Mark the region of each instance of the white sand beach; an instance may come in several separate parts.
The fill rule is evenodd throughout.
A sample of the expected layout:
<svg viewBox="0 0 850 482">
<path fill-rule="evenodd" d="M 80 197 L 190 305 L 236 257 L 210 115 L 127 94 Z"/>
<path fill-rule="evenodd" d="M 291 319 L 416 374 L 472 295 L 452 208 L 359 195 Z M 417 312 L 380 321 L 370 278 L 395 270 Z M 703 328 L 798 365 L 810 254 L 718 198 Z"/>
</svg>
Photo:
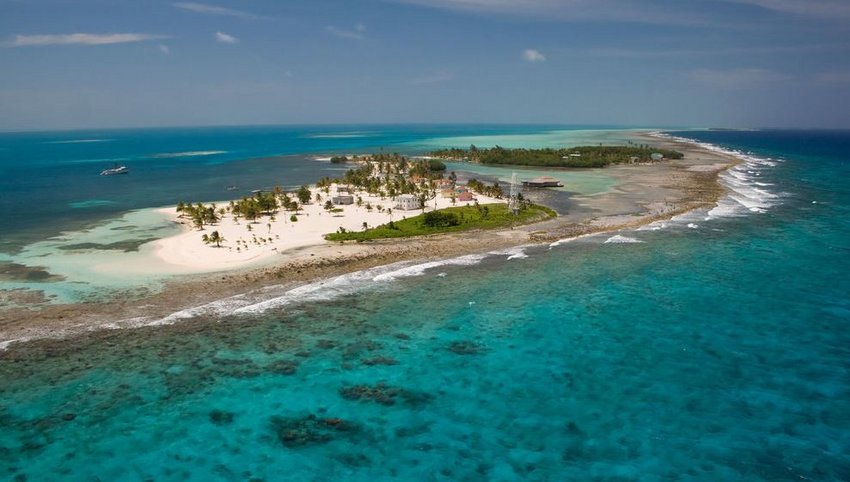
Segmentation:
<svg viewBox="0 0 850 482">
<path fill-rule="evenodd" d="M 168 215 L 173 221 L 184 225 L 184 230 L 181 234 L 155 241 L 154 253 L 159 259 L 188 273 L 214 272 L 244 267 L 268 261 L 275 256 L 285 256 L 293 249 L 328 244 L 323 235 L 335 232 L 340 228 L 350 231 L 362 231 L 364 221 L 369 228 L 421 214 L 422 209 L 406 210 L 397 209 L 395 201 L 387 197 L 382 198 L 357 190 L 350 192 L 354 199 L 362 198 L 362 205 L 352 204 L 334 206 L 343 210 L 337 214 L 324 210 L 324 192 L 317 190 L 316 186 L 310 186 L 311 192 L 323 194 L 323 200 L 304 205 L 299 211 L 296 222 L 291 221 L 292 212 L 280 210 L 272 221 L 267 215 L 252 222 L 226 214 L 217 224 L 205 226 L 202 231 L 192 227 L 190 220 L 179 216 L 174 206 L 157 210 Z M 426 203 L 426 212 L 453 206 L 451 199 L 438 195 Z M 217 231 L 224 239 L 220 247 L 202 242 L 203 235 Z M 475 194 L 475 199 L 481 204 L 502 203 L 506 200 Z M 331 198 L 340 186 L 335 184 L 330 187 Z M 473 203 L 457 201 L 455 205 L 459 206 Z M 226 201 L 216 205 L 227 206 Z M 367 204 L 371 204 L 372 210 L 367 209 Z"/>
</svg>

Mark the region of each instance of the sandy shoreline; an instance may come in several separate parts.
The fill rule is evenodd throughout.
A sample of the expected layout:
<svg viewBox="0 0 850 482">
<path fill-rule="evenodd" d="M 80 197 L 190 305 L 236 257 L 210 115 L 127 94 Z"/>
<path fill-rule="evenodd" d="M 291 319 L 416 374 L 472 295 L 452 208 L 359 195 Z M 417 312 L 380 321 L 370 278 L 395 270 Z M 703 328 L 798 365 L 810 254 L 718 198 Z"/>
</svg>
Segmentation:
<svg viewBox="0 0 850 482">
<path fill-rule="evenodd" d="M 548 243 L 556 240 L 595 233 L 631 229 L 696 209 L 714 206 L 725 191 L 718 181 L 719 173 L 741 161 L 734 156 L 706 149 L 690 143 L 638 134 L 650 144 L 675 149 L 685 154 L 685 159 L 650 165 L 624 165 L 605 168 L 607 174 L 617 180 L 617 186 L 608 192 L 592 196 L 575 196 L 578 209 L 558 218 L 512 230 L 470 232 L 429 236 L 411 239 L 339 244 L 304 243 L 302 238 L 285 241 L 285 250 L 270 244 L 237 260 L 242 267 L 226 272 L 202 273 L 207 270 L 217 271 L 223 260 L 201 261 L 186 268 L 199 274 L 179 277 L 169 282 L 161 292 L 142 296 L 132 293 L 116 296 L 110 303 L 86 303 L 42 306 L 37 310 L 18 308 L 0 311 L 0 348 L 10 347 L 7 353 L 25 347 L 55 343 L 55 339 L 70 336 L 89 338 L 106 337 L 116 328 L 136 326 L 145 320 L 155 320 L 221 299 L 273 289 L 282 291 L 319 280 L 402 261 L 428 261 L 487 252 L 536 243 Z M 195 244 L 166 239 L 158 241 L 158 252 L 167 260 L 177 246 L 197 246 L 201 257 L 220 249 L 205 246 L 199 241 Z M 339 223 L 343 218 L 334 218 L 328 213 L 311 212 L 309 217 L 323 230 L 329 222 Z M 251 266 L 257 255 L 273 260 L 261 267 Z M 188 230 L 177 236 L 199 238 L 203 232 Z M 257 237 L 267 230 L 266 220 L 257 225 Z M 281 261 L 274 260 L 274 254 L 285 251 L 288 255 Z M 227 227 L 236 236 L 244 226 Z M 289 225 L 278 219 L 281 232 Z M 201 315 L 195 322 L 207 323 Z M 18 339 L 29 343 L 13 343 Z"/>
<path fill-rule="evenodd" d="M 281 255 L 288 256 L 299 250 L 319 247 L 325 245 L 324 235 L 342 229 L 349 231 L 362 231 L 364 222 L 369 228 L 421 214 L 423 210 L 398 210 L 390 198 L 367 194 L 361 190 L 351 190 L 350 195 L 361 203 L 335 206 L 341 212 L 330 212 L 324 209 L 323 202 L 335 195 L 341 186 L 334 184 L 327 190 L 332 194 L 328 194 L 313 185 L 309 187 L 312 193 L 324 196 L 322 201 L 315 201 L 301 206 L 295 222 L 291 220 L 292 212 L 280 211 L 273 217 L 264 217 L 252 222 L 226 214 L 216 225 L 208 225 L 202 231 L 191 227 L 189 220 L 178 215 L 173 206 L 156 210 L 182 226 L 183 233 L 154 242 L 154 253 L 157 258 L 174 267 L 184 269 L 185 273 L 209 273 L 248 267 Z M 451 199 L 438 195 L 426 203 L 425 212 L 454 206 Z M 217 231 L 225 240 L 220 248 L 204 244 L 201 239 L 203 235 Z M 480 204 L 503 203 L 507 201 L 478 194 L 474 197 Z M 458 207 L 473 203 L 455 202 Z M 227 206 L 226 202 L 216 206 Z"/>
</svg>

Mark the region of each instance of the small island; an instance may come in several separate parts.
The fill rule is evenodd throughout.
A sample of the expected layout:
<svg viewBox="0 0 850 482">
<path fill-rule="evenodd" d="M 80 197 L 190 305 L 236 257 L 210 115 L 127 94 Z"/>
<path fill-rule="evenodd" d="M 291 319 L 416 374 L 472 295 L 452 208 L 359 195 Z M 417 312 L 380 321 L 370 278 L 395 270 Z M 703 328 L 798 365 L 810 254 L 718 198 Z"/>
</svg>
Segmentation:
<svg viewBox="0 0 850 482">
<path fill-rule="evenodd" d="M 257 191 L 240 199 L 211 204 L 181 202 L 175 207 L 161 210 L 187 228 L 182 234 L 158 241 L 156 253 L 169 263 L 204 271 L 232 268 L 290 250 L 333 242 L 355 241 L 360 242 L 388 238 L 401 238 L 471 230 L 508 229 L 558 216 L 552 209 L 530 203 L 518 192 L 512 198 L 497 182 L 487 183 L 474 179 L 461 183 L 454 172 L 446 173 L 445 163 L 434 159 L 412 159 L 401 154 L 380 154 L 354 156 L 333 156 L 332 163 L 349 163 L 355 165 L 339 178 L 322 178 L 313 185 L 303 185 L 292 191 L 279 186 L 267 191 Z"/>
<path fill-rule="evenodd" d="M 472 145 L 467 149 L 452 148 L 433 151 L 429 153 L 430 157 L 448 160 L 459 160 L 490 165 L 507 165 L 561 168 L 599 168 L 614 164 L 640 164 L 657 162 L 667 159 L 681 160 L 685 155 L 675 150 L 652 147 L 648 145 L 608 146 L 584 146 L 556 149 L 551 148 L 533 149 L 520 148 L 509 149 L 498 146 L 491 148 L 480 148 Z"/>
<path fill-rule="evenodd" d="M 334 165 L 348 168 L 334 178 L 323 178 L 310 185 L 286 185 L 286 178 L 278 180 L 280 187 L 236 193 L 233 185 L 218 202 L 185 202 L 139 213 L 175 224 L 179 229 L 161 238 L 137 240 L 125 262 L 97 265 L 93 270 L 115 276 L 161 277 L 167 285 L 162 290 L 133 297 L 123 297 L 116 303 L 40 306 L 37 314 L 24 307 L 0 313 L 6 340 L 29 339 L 35 333 L 77 333 L 115 324 L 114 320 L 178 319 L 170 315 L 220 300 L 253 292 L 265 297 L 268 286 L 294 287 L 381 266 L 416 260 L 430 261 L 483 253 L 499 253 L 533 244 L 558 244 L 583 235 L 635 228 L 700 208 L 713 208 L 725 191 L 717 176 L 740 160 L 730 154 L 679 141 L 646 134 L 635 134 L 635 141 L 653 146 L 650 153 L 683 152 L 684 159 L 653 161 L 639 164 L 613 163 L 601 169 L 530 168 L 525 171 L 530 188 L 527 197 L 511 196 L 506 184 L 470 179 L 461 167 L 439 159 L 405 157 L 397 154 L 339 155 Z M 556 187 L 570 198 L 565 204 L 560 193 L 541 191 L 556 181 L 574 181 L 577 187 L 590 186 L 587 191 Z M 558 215 L 547 208 L 526 203 L 529 197 L 558 208 Z M 604 177 L 600 191 L 594 183 Z M 73 249 L 90 249 L 78 243 Z M 332 163 L 330 157 L 315 160 Z"/>
</svg>

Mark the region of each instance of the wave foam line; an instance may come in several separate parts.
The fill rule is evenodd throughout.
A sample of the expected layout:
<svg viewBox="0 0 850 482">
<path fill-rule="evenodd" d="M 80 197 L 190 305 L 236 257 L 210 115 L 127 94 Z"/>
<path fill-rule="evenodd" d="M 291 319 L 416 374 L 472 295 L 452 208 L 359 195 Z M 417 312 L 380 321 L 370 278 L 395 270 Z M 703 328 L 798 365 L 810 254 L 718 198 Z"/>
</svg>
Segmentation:
<svg viewBox="0 0 850 482">
<path fill-rule="evenodd" d="M 782 160 L 758 157 L 749 152 L 727 149 L 708 143 L 682 137 L 657 132 L 650 134 L 656 137 L 692 144 L 704 149 L 726 155 L 730 155 L 742 160 L 741 163 L 726 170 L 720 176 L 720 183 L 729 191 L 728 195 L 723 197 L 714 208 L 707 212 L 706 220 L 725 217 L 737 217 L 753 213 L 763 213 L 780 202 L 781 195 L 767 190 L 773 184 L 756 181 L 765 169 L 777 166 Z"/>
<path fill-rule="evenodd" d="M 502 250 L 494 251 L 488 253 L 489 255 L 500 256 L 507 256 L 506 260 L 519 259 L 524 259 L 529 257 L 525 250 L 531 246 L 525 245 L 510 248 Z"/>
<path fill-rule="evenodd" d="M 157 158 L 173 158 L 184 157 L 207 156 L 223 154 L 227 153 L 229 151 L 217 150 L 210 150 L 208 151 L 188 151 L 182 152 L 162 153 L 153 155 L 152 157 Z"/>
<path fill-rule="evenodd" d="M 379 287 L 397 279 L 424 275 L 430 269 L 445 266 L 470 266 L 476 264 L 494 253 L 468 255 L 443 260 L 412 264 L 408 262 L 401 262 L 342 275 L 297 287 L 273 298 L 236 307 L 230 313 L 237 315 L 247 315 L 256 314 L 298 303 L 322 301 L 326 301 L 350 294 L 365 288 Z"/>
<path fill-rule="evenodd" d="M 643 243 L 645 242 L 636 238 L 619 235 L 614 235 L 606 240 L 603 244 L 628 244 Z"/>
<path fill-rule="evenodd" d="M 379 282 L 386 281 L 390 281 L 405 277 L 420 276 L 424 274 L 426 270 L 442 266 L 468 266 L 476 264 L 491 254 L 484 254 L 468 255 L 450 259 L 423 263 L 405 267 L 380 274 L 374 277 L 373 281 Z"/>
<path fill-rule="evenodd" d="M 76 140 L 69 140 L 57 141 L 47 142 L 47 144 L 70 144 L 91 143 L 108 142 L 113 139 L 78 139 Z"/>
<path fill-rule="evenodd" d="M 589 234 L 584 234 L 576 236 L 560 239 L 553 242 L 549 244 L 549 249 L 556 247 L 584 238 L 598 236 L 601 234 L 599 233 L 587 233 Z"/>
</svg>

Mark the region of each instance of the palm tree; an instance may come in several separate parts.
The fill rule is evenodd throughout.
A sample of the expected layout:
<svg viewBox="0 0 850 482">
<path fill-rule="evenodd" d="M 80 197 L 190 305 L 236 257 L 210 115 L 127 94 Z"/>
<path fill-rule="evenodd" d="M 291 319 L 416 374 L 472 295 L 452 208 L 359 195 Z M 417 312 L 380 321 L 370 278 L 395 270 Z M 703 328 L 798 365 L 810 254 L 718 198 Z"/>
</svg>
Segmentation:
<svg viewBox="0 0 850 482">
<path fill-rule="evenodd" d="M 202 211 L 194 210 L 191 213 L 193 225 L 200 230 L 204 230 L 203 229 L 205 222 L 204 214 Z"/>
<path fill-rule="evenodd" d="M 212 207 L 208 207 L 204 209 L 203 214 L 204 222 L 211 225 L 217 223 L 220 219 L 216 212 L 214 205 Z"/>
<path fill-rule="evenodd" d="M 204 234 L 202 237 L 202 239 L 205 244 L 211 244 L 215 243 L 216 247 L 221 247 L 221 243 L 225 241 L 218 231 L 213 231 L 210 235 Z"/>
<path fill-rule="evenodd" d="M 301 204 L 306 204 L 310 202 L 311 197 L 311 193 L 309 189 L 306 185 L 302 185 L 297 192 L 297 196 Z"/>
</svg>

